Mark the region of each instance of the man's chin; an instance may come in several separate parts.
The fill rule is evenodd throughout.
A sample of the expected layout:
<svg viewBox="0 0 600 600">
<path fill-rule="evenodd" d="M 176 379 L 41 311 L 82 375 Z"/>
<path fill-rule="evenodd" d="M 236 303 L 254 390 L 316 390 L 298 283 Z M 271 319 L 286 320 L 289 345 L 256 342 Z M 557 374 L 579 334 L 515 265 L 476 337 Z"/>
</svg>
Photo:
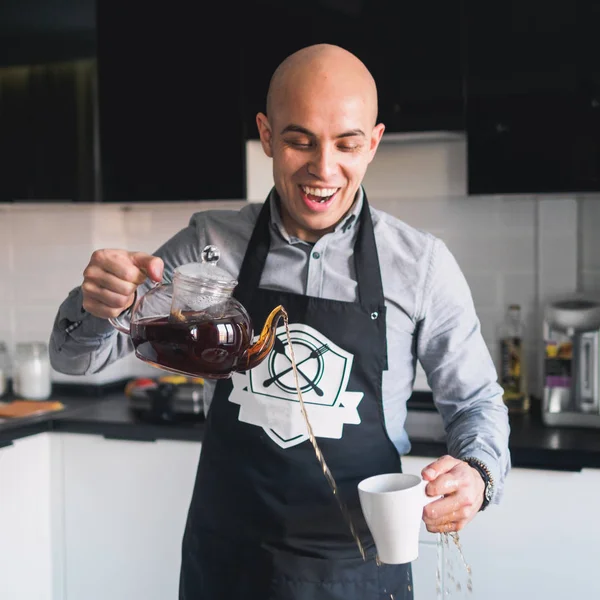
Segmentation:
<svg viewBox="0 0 600 600">
<path fill-rule="evenodd" d="M 290 219 L 283 219 L 289 233 L 307 241 L 315 241 L 320 237 L 332 231 L 340 220 L 344 215 L 339 215 L 328 212 L 319 214 L 311 213 L 307 214 L 307 210 L 303 210 L 298 214 L 295 215 L 289 214 Z"/>
</svg>

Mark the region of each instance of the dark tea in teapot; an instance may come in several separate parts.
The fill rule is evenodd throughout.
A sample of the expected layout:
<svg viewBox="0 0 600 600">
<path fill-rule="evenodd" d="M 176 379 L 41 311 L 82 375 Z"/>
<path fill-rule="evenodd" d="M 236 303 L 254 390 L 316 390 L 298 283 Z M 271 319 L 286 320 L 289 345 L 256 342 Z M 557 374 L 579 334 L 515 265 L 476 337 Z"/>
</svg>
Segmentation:
<svg viewBox="0 0 600 600">
<path fill-rule="evenodd" d="M 229 377 L 232 371 L 245 369 L 248 362 L 247 348 L 251 345 L 247 319 L 242 314 L 232 315 L 220 320 L 195 320 L 193 314 L 183 312 L 183 320 L 175 321 L 166 316 L 142 319 L 131 324 L 131 338 L 138 356 L 142 359 L 161 367 L 194 376 L 203 376 L 216 379 Z"/>
<path fill-rule="evenodd" d="M 232 294 L 238 282 L 225 271 L 216 266 L 220 255 L 216 246 L 208 245 L 202 251 L 202 262 L 181 265 L 175 269 L 172 283 L 159 283 L 137 299 L 132 308 L 128 323 L 117 317 L 108 320 L 118 331 L 130 337 L 139 358 L 157 367 L 191 376 L 218 379 L 231 377 L 233 372 L 250 370 L 262 362 L 273 347 L 277 322 L 287 314 L 282 306 L 275 307 L 268 316 L 256 341 L 251 319 L 244 307 Z"/>
</svg>

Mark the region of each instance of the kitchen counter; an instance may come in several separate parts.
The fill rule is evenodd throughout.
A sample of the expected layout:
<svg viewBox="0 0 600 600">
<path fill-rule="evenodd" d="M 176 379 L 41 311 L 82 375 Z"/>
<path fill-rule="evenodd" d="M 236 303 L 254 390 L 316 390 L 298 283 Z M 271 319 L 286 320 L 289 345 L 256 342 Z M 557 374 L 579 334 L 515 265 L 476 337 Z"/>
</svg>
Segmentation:
<svg viewBox="0 0 600 600">
<path fill-rule="evenodd" d="M 129 410 L 126 397 L 121 391 L 100 397 L 93 397 L 53 394 L 50 400 L 63 402 L 65 408 L 60 411 L 21 418 L 0 420 L 0 447 L 10 444 L 13 440 L 48 431 L 97 434 L 108 438 L 147 441 L 162 439 L 201 441 L 203 436 L 204 422 L 166 423 L 159 424 L 142 421 Z"/>
<path fill-rule="evenodd" d="M 93 434 L 101 435 L 107 438 L 145 441 L 164 440 L 203 441 L 204 422 L 165 423 L 158 424 L 141 421 L 129 409 L 123 392 L 116 392 L 100 397 L 54 394 L 51 399 L 61 401 L 66 407 L 60 412 L 8 420 L 0 423 L 0 447 L 10 445 L 13 440 L 48 431 Z M 538 402 L 533 402 L 530 414 L 522 416 L 511 416 L 511 428 L 510 447 L 513 466 L 541 469 L 552 469 L 578 471 L 584 468 L 600 468 L 600 430 L 547 427 L 542 424 Z M 446 453 L 445 434 L 440 416 L 433 408 L 430 394 L 418 391 L 410 401 L 406 428 L 412 443 L 411 454 L 434 458 Z"/>
</svg>

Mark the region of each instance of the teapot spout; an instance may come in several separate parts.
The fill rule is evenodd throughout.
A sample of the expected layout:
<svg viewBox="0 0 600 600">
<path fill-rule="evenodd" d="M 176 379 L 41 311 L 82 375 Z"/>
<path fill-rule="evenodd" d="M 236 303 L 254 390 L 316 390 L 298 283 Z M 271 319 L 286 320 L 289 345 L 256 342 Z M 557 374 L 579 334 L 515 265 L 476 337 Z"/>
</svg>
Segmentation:
<svg viewBox="0 0 600 600">
<path fill-rule="evenodd" d="M 281 317 L 287 322 L 287 313 L 281 305 L 273 309 L 266 320 L 261 333 L 257 341 L 246 350 L 239 364 L 238 370 L 249 370 L 255 367 L 265 359 L 272 349 L 275 341 L 277 325 Z"/>
</svg>

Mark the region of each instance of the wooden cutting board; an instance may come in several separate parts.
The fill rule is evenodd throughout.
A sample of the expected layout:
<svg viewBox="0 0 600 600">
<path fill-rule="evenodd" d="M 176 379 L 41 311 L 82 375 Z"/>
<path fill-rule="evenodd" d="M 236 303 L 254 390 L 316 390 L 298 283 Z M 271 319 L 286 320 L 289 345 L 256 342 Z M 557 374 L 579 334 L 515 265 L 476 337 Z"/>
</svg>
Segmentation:
<svg viewBox="0 0 600 600">
<path fill-rule="evenodd" d="M 0 403 L 0 418 L 13 418 L 24 417 L 47 412 L 56 411 L 64 409 L 64 405 L 60 402 L 56 401 L 42 401 L 20 400 L 16 400 L 6 403 Z"/>
</svg>

